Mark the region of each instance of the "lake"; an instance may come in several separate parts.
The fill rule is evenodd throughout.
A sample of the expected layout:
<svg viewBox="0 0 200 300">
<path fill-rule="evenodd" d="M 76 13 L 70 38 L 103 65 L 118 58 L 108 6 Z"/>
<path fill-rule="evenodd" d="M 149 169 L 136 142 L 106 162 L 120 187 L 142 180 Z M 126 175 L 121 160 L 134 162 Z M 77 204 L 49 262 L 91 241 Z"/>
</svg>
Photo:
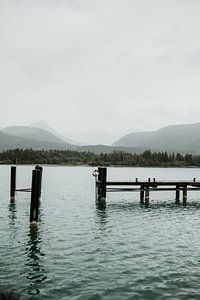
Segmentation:
<svg viewBox="0 0 200 300">
<path fill-rule="evenodd" d="M 150 192 L 150 207 L 140 206 L 138 193 L 110 193 L 107 197 L 107 205 L 103 210 L 95 206 L 95 187 L 92 172 L 95 168 L 87 167 L 68 167 L 44 166 L 40 215 L 37 227 L 30 227 L 29 221 L 30 201 L 30 193 L 17 193 L 16 201 L 14 205 L 9 204 L 9 194 L 10 166 L 0 166 L 0 290 L 11 290 L 20 295 L 21 299 L 88 299 L 92 300 L 105 299 L 200 299 L 200 191 L 188 192 L 188 203 L 186 207 L 175 205 L 175 192 Z M 108 168 L 108 180 L 141 180 L 154 177 L 158 180 L 163 179 L 192 180 L 194 176 L 200 181 L 200 169 L 196 168 L 185 169 L 139 168 Z M 27 188 L 31 186 L 31 171 L 35 166 L 17 166 L 17 188 Z"/>
</svg>

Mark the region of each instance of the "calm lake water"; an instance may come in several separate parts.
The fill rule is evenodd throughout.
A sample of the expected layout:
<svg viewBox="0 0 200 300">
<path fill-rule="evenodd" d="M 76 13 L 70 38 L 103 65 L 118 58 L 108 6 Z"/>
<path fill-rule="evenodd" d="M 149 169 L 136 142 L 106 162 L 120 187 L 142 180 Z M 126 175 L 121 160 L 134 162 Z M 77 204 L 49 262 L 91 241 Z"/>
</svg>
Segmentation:
<svg viewBox="0 0 200 300">
<path fill-rule="evenodd" d="M 200 299 L 200 192 L 188 192 L 188 203 L 186 207 L 174 205 L 175 192 L 155 192 L 150 194 L 150 204 L 148 208 L 139 206 L 139 193 L 116 193 L 108 194 L 106 208 L 101 210 L 96 207 L 94 193 L 94 178 L 91 174 L 94 168 L 86 167 L 62 167 L 44 166 L 40 218 L 37 227 L 31 229 L 29 223 L 30 193 L 18 193 L 15 205 L 9 205 L 9 196 L 10 166 L 0 166 L 0 290 L 12 290 L 18 293 L 22 299 L 121 299 Z M 108 168 L 108 180 L 125 180 L 146 179 L 150 177 L 160 179 L 185 179 L 191 180 L 194 176 L 200 181 L 200 169 L 194 168 L 186 169 L 130 168 Z M 31 186 L 31 171 L 34 166 L 18 166 L 17 173 L 17 188 L 27 188 Z"/>
</svg>

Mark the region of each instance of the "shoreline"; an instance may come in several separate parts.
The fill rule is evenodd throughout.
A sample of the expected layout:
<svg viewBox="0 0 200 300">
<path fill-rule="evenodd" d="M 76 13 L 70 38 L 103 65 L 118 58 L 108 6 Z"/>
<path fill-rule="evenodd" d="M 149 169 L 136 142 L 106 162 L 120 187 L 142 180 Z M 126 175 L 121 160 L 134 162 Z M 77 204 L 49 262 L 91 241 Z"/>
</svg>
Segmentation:
<svg viewBox="0 0 200 300">
<path fill-rule="evenodd" d="M 181 169 L 185 168 L 189 169 L 200 168 L 200 166 L 136 166 L 118 165 L 92 165 L 82 164 L 78 165 L 74 164 L 69 165 L 67 164 L 52 164 L 34 163 L 19 163 L 15 165 L 18 166 L 32 166 L 39 165 L 47 167 L 81 167 L 86 168 L 84 167 L 96 168 L 100 167 L 113 168 L 157 168 L 162 169 L 160 168 L 166 169 L 170 168 L 177 169 Z M 0 163 L 0 166 L 11 166 L 16 164 Z"/>
</svg>

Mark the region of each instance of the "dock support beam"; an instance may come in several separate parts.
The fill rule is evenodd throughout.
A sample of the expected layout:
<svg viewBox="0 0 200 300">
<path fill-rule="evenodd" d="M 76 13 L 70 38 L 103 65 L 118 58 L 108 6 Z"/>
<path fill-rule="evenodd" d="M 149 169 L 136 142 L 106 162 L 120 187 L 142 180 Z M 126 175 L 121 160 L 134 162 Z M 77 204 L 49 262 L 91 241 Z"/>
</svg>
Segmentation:
<svg viewBox="0 0 200 300">
<path fill-rule="evenodd" d="M 180 204 L 180 186 L 178 185 L 176 185 L 176 195 L 175 202 L 176 204 Z"/>
<path fill-rule="evenodd" d="M 145 193 L 144 186 L 141 186 L 140 189 L 140 204 L 143 205 L 144 203 L 144 197 Z"/>
<path fill-rule="evenodd" d="M 145 188 L 145 205 L 149 205 L 149 188 L 147 185 Z"/>
<path fill-rule="evenodd" d="M 184 186 L 183 189 L 183 205 L 186 206 L 187 202 L 187 186 Z"/>
<path fill-rule="evenodd" d="M 37 222 L 38 218 L 39 205 L 40 189 L 40 171 L 38 170 L 33 170 L 32 173 L 32 184 L 31 197 L 30 214 L 30 222 Z"/>
<path fill-rule="evenodd" d="M 15 198 L 16 186 L 16 166 L 11 166 L 11 170 L 10 185 L 10 202 L 13 203 L 15 202 Z"/>
<path fill-rule="evenodd" d="M 99 202 L 103 201 L 104 203 L 106 199 L 106 189 L 107 173 L 107 168 L 101 167 L 99 167 L 98 170 L 98 176 L 97 185 L 98 183 L 97 190 L 97 201 Z"/>
</svg>

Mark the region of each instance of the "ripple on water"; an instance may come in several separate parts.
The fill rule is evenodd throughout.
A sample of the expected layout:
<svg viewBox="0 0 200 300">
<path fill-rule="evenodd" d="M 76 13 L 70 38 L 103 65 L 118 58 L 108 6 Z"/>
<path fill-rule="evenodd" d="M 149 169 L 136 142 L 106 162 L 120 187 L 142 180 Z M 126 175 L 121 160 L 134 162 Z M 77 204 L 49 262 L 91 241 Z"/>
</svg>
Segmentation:
<svg viewBox="0 0 200 300">
<path fill-rule="evenodd" d="M 29 216 L 30 194 L 18 194 L 15 205 L 8 205 L 7 189 L 5 189 L 9 178 L 8 166 L 4 166 L 0 171 L 2 175 L 0 194 L 1 199 L 0 206 L 1 210 L 0 223 L 1 232 L 0 255 L 0 289 L 14 290 L 20 293 L 22 299 L 112 299 L 188 299 L 188 295 L 193 299 L 199 299 L 200 289 L 200 249 L 199 245 L 200 219 L 200 203 L 198 199 L 198 194 L 193 193 L 186 207 L 174 204 L 174 195 L 166 193 L 162 199 L 162 194 L 157 195 L 152 193 L 151 200 L 149 207 L 140 206 L 137 193 L 132 196 L 122 194 L 108 195 L 107 205 L 103 207 L 94 206 L 94 183 L 91 176 L 92 168 L 72 168 L 46 167 L 44 173 L 40 220 L 37 227 L 29 227 Z M 180 171 L 176 174 L 174 169 L 167 170 L 157 169 L 131 169 L 114 169 L 110 171 L 117 180 L 126 176 L 131 177 L 132 173 L 139 172 L 142 177 L 151 177 L 150 173 L 158 177 L 180 177 Z M 19 167 L 20 179 L 21 186 L 26 186 L 31 167 Z M 182 169 L 183 178 L 195 177 L 199 170 Z M 23 171 L 26 178 L 23 183 Z"/>
</svg>

